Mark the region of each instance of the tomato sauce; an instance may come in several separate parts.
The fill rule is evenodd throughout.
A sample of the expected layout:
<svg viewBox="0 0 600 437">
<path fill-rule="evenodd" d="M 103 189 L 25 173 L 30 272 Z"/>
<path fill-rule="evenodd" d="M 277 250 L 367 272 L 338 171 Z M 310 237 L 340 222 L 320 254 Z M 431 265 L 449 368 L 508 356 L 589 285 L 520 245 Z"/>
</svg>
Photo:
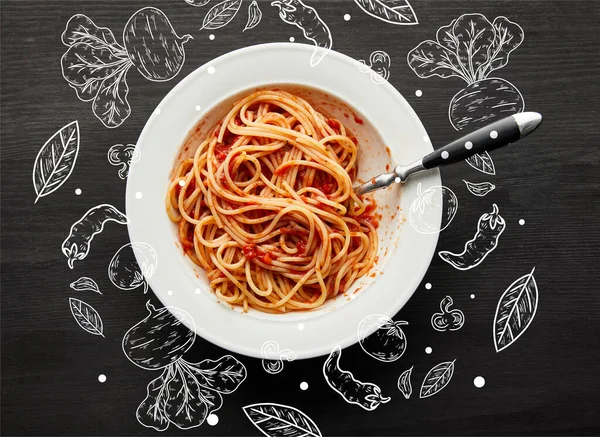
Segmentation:
<svg viewBox="0 0 600 437">
<path fill-rule="evenodd" d="M 214 153 L 215 157 L 219 163 L 222 163 L 227 157 L 231 150 L 231 148 L 225 145 L 217 145 L 214 150 Z"/>
<path fill-rule="evenodd" d="M 248 244 L 243 246 L 242 250 L 244 255 L 248 259 L 252 259 L 257 258 L 261 261 L 266 264 L 271 264 L 273 259 L 270 253 L 264 251 L 254 244 Z"/>
</svg>

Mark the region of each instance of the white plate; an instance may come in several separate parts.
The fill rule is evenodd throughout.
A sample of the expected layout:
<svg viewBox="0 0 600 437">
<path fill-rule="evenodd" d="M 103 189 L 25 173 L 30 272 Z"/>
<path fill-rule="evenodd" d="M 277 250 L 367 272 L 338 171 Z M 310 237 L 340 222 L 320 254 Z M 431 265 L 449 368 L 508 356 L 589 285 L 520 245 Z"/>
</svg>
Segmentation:
<svg viewBox="0 0 600 437">
<path fill-rule="evenodd" d="M 302 44 L 274 43 L 245 48 L 224 55 L 199 68 L 184 79 L 164 98 L 146 124 L 137 143 L 141 151 L 141 159 L 132 165 L 127 183 L 126 206 L 131 241 L 149 243 L 158 253 L 158 266 L 147 282 L 165 306 L 181 308 L 190 314 L 194 322 L 183 320 L 188 327 L 207 340 L 233 352 L 260 358 L 262 344 L 267 341 L 277 341 L 281 348 L 292 349 L 300 359 L 328 354 L 336 344 L 344 348 L 357 342 L 357 326 L 364 316 L 375 313 L 393 317 L 414 293 L 429 267 L 439 235 L 418 233 L 408 222 L 409 207 L 417 196 L 416 187 L 419 182 L 424 190 L 441 184 L 439 172 L 435 170 L 413 176 L 402 188 L 398 185 L 377 192 L 378 211 L 382 216 L 379 229 L 379 259 L 372 274 L 357 281 L 345 296 L 338 296 L 316 311 L 275 315 L 252 311 L 246 314 L 217 301 L 202 270 L 185 257 L 179 246 L 175 226 L 167 217 L 164 200 L 173 165 L 188 134 L 202 118 L 205 122 L 201 130 L 206 130 L 224 115 L 234 99 L 257 88 L 267 87 L 292 89 L 326 112 L 342 120 L 359 139 L 359 177 L 368 178 L 385 171 L 386 164 L 408 163 L 433 150 L 424 127 L 405 99 L 389 83 L 377 84 L 371 81 L 370 74 L 360 72 L 352 58 L 332 51 L 314 68 L 309 65 L 314 47 Z M 429 223 L 441 224 L 441 213 L 435 212 Z M 442 196 L 438 190 L 433 196 Z M 140 265 L 144 262 L 137 254 Z"/>
</svg>

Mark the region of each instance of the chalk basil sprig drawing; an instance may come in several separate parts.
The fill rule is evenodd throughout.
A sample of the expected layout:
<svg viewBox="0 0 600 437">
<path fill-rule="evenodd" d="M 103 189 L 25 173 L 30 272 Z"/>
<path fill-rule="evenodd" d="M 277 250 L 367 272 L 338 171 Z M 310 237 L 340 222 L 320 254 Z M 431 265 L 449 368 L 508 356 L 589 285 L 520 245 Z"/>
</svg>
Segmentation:
<svg viewBox="0 0 600 437">
<path fill-rule="evenodd" d="M 216 30 L 230 23 L 235 17 L 239 11 L 242 4 L 242 0 L 224 0 L 211 8 L 204 17 L 200 30 Z"/>
<path fill-rule="evenodd" d="M 257 0 L 253 0 L 250 4 L 248 8 L 248 16 L 247 23 L 243 31 L 244 32 L 247 30 L 253 29 L 255 27 L 259 24 L 262 18 L 262 12 L 256 1 Z"/>
<path fill-rule="evenodd" d="M 357 5 L 367 14 L 380 20 L 391 24 L 400 25 L 414 25 L 418 24 L 418 20 L 412 7 L 407 0 L 354 0 Z"/>
<path fill-rule="evenodd" d="M 84 292 L 89 291 L 101 294 L 101 293 L 97 284 L 92 278 L 86 277 L 85 276 L 78 279 L 70 284 L 70 288 L 78 292 Z"/>
<path fill-rule="evenodd" d="M 405 399 L 409 399 L 412 394 L 412 388 L 411 379 L 412 371 L 414 366 L 404 371 L 399 377 L 397 384 L 399 391 L 404 395 Z"/>
<path fill-rule="evenodd" d="M 473 183 L 463 180 L 469 192 L 474 195 L 478 197 L 482 197 L 486 195 L 495 189 L 495 185 L 489 182 Z"/>
<path fill-rule="evenodd" d="M 243 407 L 243 411 L 251 422 L 267 437 L 322 437 L 321 432 L 313 420 L 300 410 L 290 406 L 272 403 L 258 403 Z"/>
<path fill-rule="evenodd" d="M 453 361 L 443 362 L 433 367 L 425 377 L 420 390 L 420 398 L 424 398 L 432 396 L 438 393 L 448 385 L 454 373 L 454 364 L 456 360 Z"/>
<path fill-rule="evenodd" d="M 69 298 L 69 304 L 71 312 L 78 325 L 85 331 L 93 335 L 96 335 L 104 337 L 103 328 L 103 323 L 101 318 L 97 311 L 90 305 L 79 299 L 73 298 Z"/>
</svg>

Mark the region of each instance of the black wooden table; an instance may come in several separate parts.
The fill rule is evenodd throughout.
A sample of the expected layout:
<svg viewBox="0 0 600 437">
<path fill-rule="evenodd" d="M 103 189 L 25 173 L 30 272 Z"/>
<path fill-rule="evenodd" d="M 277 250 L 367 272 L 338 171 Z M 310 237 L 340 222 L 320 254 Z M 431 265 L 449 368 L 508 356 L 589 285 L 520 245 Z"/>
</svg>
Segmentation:
<svg viewBox="0 0 600 437">
<path fill-rule="evenodd" d="M 237 356 L 247 369 L 247 378 L 234 393 L 223 396 L 223 406 L 199 426 L 188 430 L 167 421 L 165 435 L 261 435 L 243 408 L 255 404 L 272 404 L 259 410 L 308 416 L 317 427 L 303 426 L 312 435 L 600 435 L 599 225 L 600 206 L 599 121 L 597 86 L 600 76 L 598 27 L 600 3 L 592 0 L 536 1 L 409 0 L 412 7 L 388 11 L 387 22 L 366 13 L 352 0 L 305 0 L 330 27 L 334 49 L 367 62 L 374 51 L 384 51 L 391 58 L 389 81 L 410 101 L 437 148 L 505 107 L 543 112 L 545 124 L 530 138 L 493 154 L 494 175 L 487 161 L 459 164 L 442 169 L 443 184 L 460 198 L 460 206 L 450 226 L 440 234 L 438 251 L 461 252 L 465 242 L 474 236 L 479 218 L 496 204 L 506 224 L 496 249 L 473 269 L 459 270 L 436 255 L 417 293 L 394 319 L 406 321 L 407 350 L 400 360 L 390 363 L 376 361 L 357 346 L 344 350 L 343 366 L 361 380 L 376 383 L 391 400 L 370 412 L 347 402 L 327 385 L 321 370 L 326 357 L 288 363 L 280 374 L 266 374 L 260 360 Z M 238 14 L 221 28 L 199 30 L 207 13 L 219 0 L 197 8 L 182 0 L 4 1 L 1 6 L 2 308 L 2 434 L 8 435 L 156 435 L 135 418 L 151 380 L 159 375 L 132 365 L 120 347 L 125 332 L 148 315 L 142 290 L 123 291 L 114 286 L 105 273 L 108 260 L 128 241 L 127 228 L 110 221 L 79 269 L 69 270 L 60 247 L 74 222 L 95 205 L 110 204 L 124 212 L 125 182 L 106 157 L 111 146 L 134 144 L 151 111 L 178 81 L 212 58 L 247 45 L 288 40 L 310 44 L 300 29 L 281 20 L 270 1 L 258 1 L 263 20 L 244 32 L 251 0 L 243 0 Z M 61 56 L 82 40 L 60 38 L 69 20 L 78 13 L 114 33 L 114 42 L 123 45 L 123 28 L 137 10 L 150 6 L 160 9 L 180 36 L 190 34 L 194 38 L 184 44 L 185 58 L 178 73 L 166 72 L 165 81 L 149 80 L 132 67 L 125 74 L 129 92 L 124 103 L 121 82 L 115 98 L 84 84 L 102 68 L 85 76 L 61 72 Z M 431 40 L 428 52 L 455 53 L 467 37 L 469 20 L 484 36 L 512 38 L 488 70 L 482 64 L 488 49 L 473 54 L 453 71 L 449 66 L 435 72 L 415 59 L 423 41 Z M 71 168 L 68 155 L 50 178 L 48 142 L 59 129 L 67 156 L 80 140 L 76 164 Z M 189 362 L 218 359 L 229 353 L 199 338 L 185 357 Z M 449 310 L 461 310 L 466 322 L 450 325 L 442 320 L 435 330 L 430 320 L 447 295 L 454 301 Z M 100 292 L 78 291 L 69 286 L 83 275 L 94 280 Z M 407 400 L 398 387 L 399 375 L 411 368 L 412 395 Z M 112 37 L 101 28 L 93 42 L 84 38 L 82 43 L 97 50 Z M 478 97 L 452 105 L 454 95 L 475 90 Z M 285 426 L 266 435 L 302 435 L 300 431 Z M 463 179 L 476 185 L 472 195 Z M 105 115 L 112 103 L 118 114 Z M 233 0 L 228 9 L 235 11 L 239 5 Z M 453 19 L 463 23 L 451 30 Z M 474 48 L 484 43 L 475 36 Z"/>
</svg>

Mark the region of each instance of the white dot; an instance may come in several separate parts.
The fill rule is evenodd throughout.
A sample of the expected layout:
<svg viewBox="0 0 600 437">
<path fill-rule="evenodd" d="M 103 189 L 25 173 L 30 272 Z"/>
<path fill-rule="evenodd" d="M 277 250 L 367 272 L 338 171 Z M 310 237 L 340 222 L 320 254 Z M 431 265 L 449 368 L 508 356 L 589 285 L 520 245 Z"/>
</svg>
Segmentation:
<svg viewBox="0 0 600 437">
<path fill-rule="evenodd" d="M 344 18 L 345 21 L 350 21 L 351 17 L 351 15 L 349 14 L 345 14 L 343 18 Z"/>
<path fill-rule="evenodd" d="M 430 283 L 426 283 L 425 286 L 426 289 L 429 290 L 432 288 L 432 284 Z"/>
<path fill-rule="evenodd" d="M 207 70 L 208 74 L 212 74 L 211 75 L 215 73 L 215 68 L 213 66 L 209 66 Z"/>
<path fill-rule="evenodd" d="M 308 383 L 306 382 L 301 382 L 300 386 L 301 390 L 305 390 L 304 391 L 308 389 Z"/>
<path fill-rule="evenodd" d="M 167 292 L 169 296 L 172 296 L 173 295 L 173 291 L 172 290 L 168 290 L 168 292 Z"/>
<path fill-rule="evenodd" d="M 297 326 L 298 330 L 302 331 L 303 330 L 304 330 L 305 325 L 303 323 L 299 323 Z"/>
<path fill-rule="evenodd" d="M 421 97 L 423 94 L 422 90 L 417 90 L 416 89 L 415 94 L 417 97 Z"/>
<path fill-rule="evenodd" d="M 76 196 L 77 195 L 81 195 L 82 194 L 82 190 L 79 188 L 78 187 L 75 191 Z"/>
<path fill-rule="evenodd" d="M 215 39 L 215 35 L 214 34 L 210 34 L 209 37 L 210 40 L 214 40 Z"/>
<path fill-rule="evenodd" d="M 482 388 L 485 384 L 485 380 L 483 377 L 479 376 L 478 375 L 475 379 L 474 377 L 474 383 L 475 387 L 480 388 Z"/>
<path fill-rule="evenodd" d="M 196 294 L 201 294 L 201 290 L 200 288 L 196 288 L 195 291 Z"/>
<path fill-rule="evenodd" d="M 471 299 L 474 299 L 475 297 L 474 293 L 473 295 L 472 293 L 470 296 Z"/>
<path fill-rule="evenodd" d="M 525 220 L 524 219 L 520 219 L 519 221 L 519 225 L 521 225 L 521 226 L 525 224 Z"/>
<path fill-rule="evenodd" d="M 102 374 L 101 373 L 98 377 L 98 381 L 101 383 L 102 383 L 106 382 L 107 378 L 106 375 Z"/>
<path fill-rule="evenodd" d="M 212 413 L 210 414 L 209 414 L 206 420 L 207 420 L 207 422 L 210 426 L 214 426 L 218 424 L 219 420 L 218 416 L 216 414 Z"/>
<path fill-rule="evenodd" d="M 393 180 L 397 183 L 400 183 L 401 182 L 401 178 L 399 177 L 397 177 Z"/>
<path fill-rule="evenodd" d="M 423 141 L 425 142 L 429 142 L 430 140 L 428 136 L 426 135 L 424 136 L 423 137 Z"/>
<path fill-rule="evenodd" d="M 158 107 L 156 110 L 155 108 L 154 114 L 159 115 L 160 115 L 161 111 Z"/>
<path fill-rule="evenodd" d="M 426 346 L 425 351 L 427 354 L 431 354 L 432 353 L 432 349 L 431 347 L 427 347 Z"/>
<path fill-rule="evenodd" d="M 498 132 L 494 130 L 490 132 L 490 136 L 492 139 L 496 139 L 498 136 Z"/>
<path fill-rule="evenodd" d="M 468 150 L 469 150 L 473 147 L 473 143 L 471 141 L 467 141 L 465 144 L 465 148 Z"/>
<path fill-rule="evenodd" d="M 294 42 L 295 40 L 295 38 L 294 37 L 290 37 L 289 40 L 290 42 Z"/>
<path fill-rule="evenodd" d="M 182 187 L 185 186 L 185 182 L 184 180 L 180 180 L 178 184 Z"/>
<path fill-rule="evenodd" d="M 196 105 L 195 108 L 196 111 L 200 111 L 201 110 L 201 106 L 200 105 Z"/>
<path fill-rule="evenodd" d="M 441 154 L 442 159 L 447 159 L 449 157 L 449 153 L 447 151 L 443 151 Z"/>
<path fill-rule="evenodd" d="M 136 199 L 141 199 L 143 196 L 141 192 L 136 192 L 135 195 Z"/>
</svg>

